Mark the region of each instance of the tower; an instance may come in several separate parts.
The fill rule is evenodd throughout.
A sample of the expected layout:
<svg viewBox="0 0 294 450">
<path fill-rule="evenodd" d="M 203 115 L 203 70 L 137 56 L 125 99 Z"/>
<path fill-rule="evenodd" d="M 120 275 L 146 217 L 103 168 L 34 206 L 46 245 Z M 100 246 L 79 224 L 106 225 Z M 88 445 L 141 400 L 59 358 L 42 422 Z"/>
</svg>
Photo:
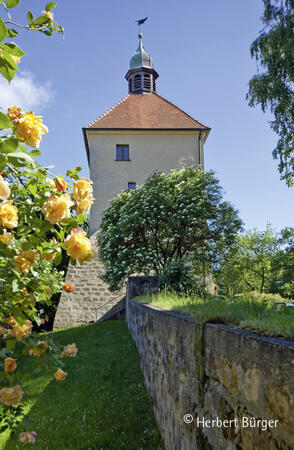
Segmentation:
<svg viewBox="0 0 294 450">
<path fill-rule="evenodd" d="M 204 144 L 210 129 L 158 94 L 156 82 L 159 75 L 154 68 L 152 59 L 143 46 L 141 33 L 139 33 L 139 46 L 130 61 L 130 67 L 125 76 L 128 83 L 128 94 L 119 102 L 83 129 L 84 139 L 93 187 L 95 200 L 90 213 L 90 231 L 92 243 L 97 251 L 95 234 L 99 228 L 102 213 L 117 194 L 126 189 L 134 189 L 138 185 L 143 184 L 147 176 L 155 170 L 168 172 L 172 169 L 179 169 L 193 165 L 204 167 Z M 55 319 L 54 328 L 61 328 L 106 318 L 113 314 L 119 314 L 123 306 L 123 292 L 111 293 L 100 277 L 103 267 L 95 254 L 93 260 L 76 267 L 69 265 L 66 281 L 74 284 L 75 292 L 62 294 Z"/>
<path fill-rule="evenodd" d="M 130 61 L 130 67 L 125 76 L 128 83 L 128 95 L 106 112 L 83 129 L 85 145 L 90 169 L 90 177 L 93 181 L 94 195 L 96 200 L 91 209 L 90 218 L 90 234 L 96 232 L 100 226 L 102 212 L 109 206 L 109 202 L 119 193 L 128 188 L 134 188 L 138 185 L 143 184 L 147 176 L 155 170 L 166 172 L 193 165 L 204 167 L 203 146 L 210 129 L 161 96 L 157 92 L 156 81 L 159 76 L 154 67 L 152 59 L 148 52 L 143 47 L 143 37 L 139 32 L 139 46 Z"/>
</svg>

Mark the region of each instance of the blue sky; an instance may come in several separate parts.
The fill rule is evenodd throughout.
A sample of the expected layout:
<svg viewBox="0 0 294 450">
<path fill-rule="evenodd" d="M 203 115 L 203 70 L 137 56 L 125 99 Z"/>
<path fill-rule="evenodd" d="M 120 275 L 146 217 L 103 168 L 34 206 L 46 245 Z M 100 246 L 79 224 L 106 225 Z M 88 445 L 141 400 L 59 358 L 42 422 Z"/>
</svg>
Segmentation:
<svg viewBox="0 0 294 450">
<path fill-rule="evenodd" d="M 250 77 L 256 72 L 256 63 L 251 60 L 249 48 L 262 26 L 260 19 L 263 9 L 262 0 L 227 0 L 223 2 L 216 0 L 185 0 L 180 1 L 168 0 L 141 2 L 132 0 L 99 2 L 92 0 L 81 2 L 60 0 L 55 11 L 55 19 L 65 27 L 65 40 L 58 36 L 49 38 L 37 33 L 23 32 L 20 38 L 13 39 L 29 54 L 21 62 L 21 76 L 9 89 L 1 80 L 0 89 L 0 104 L 19 100 L 25 106 L 34 108 L 35 113 L 41 113 L 50 132 L 43 140 L 41 147 L 43 154 L 41 160 L 45 165 L 54 164 L 56 174 L 64 174 L 67 169 L 82 164 L 84 177 L 89 175 L 81 128 L 103 113 L 127 94 L 127 83 L 124 77 L 129 67 L 129 61 L 138 44 L 136 19 L 148 16 L 148 20 L 142 28 L 144 46 L 151 55 L 159 75 L 157 86 L 158 93 L 213 129 L 205 145 L 205 168 L 215 170 L 225 191 L 225 197 L 237 207 L 247 228 L 257 227 L 262 230 L 268 221 L 277 229 L 294 224 L 293 193 L 280 179 L 277 166 L 271 155 L 277 139 L 269 126 L 270 115 L 263 114 L 259 108 L 249 108 L 245 98 Z M 15 10 L 15 19 L 24 22 L 24 14 L 29 8 L 36 16 L 46 5 L 38 0 L 24 0 L 22 6 Z"/>
</svg>

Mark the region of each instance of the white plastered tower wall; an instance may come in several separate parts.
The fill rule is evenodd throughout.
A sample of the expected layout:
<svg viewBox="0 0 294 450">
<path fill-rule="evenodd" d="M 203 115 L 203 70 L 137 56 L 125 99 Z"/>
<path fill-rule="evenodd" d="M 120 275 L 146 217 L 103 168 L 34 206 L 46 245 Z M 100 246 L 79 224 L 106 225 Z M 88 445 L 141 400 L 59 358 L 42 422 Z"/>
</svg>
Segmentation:
<svg viewBox="0 0 294 450">
<path fill-rule="evenodd" d="M 93 182 L 95 202 L 91 209 L 90 216 L 90 235 L 97 231 L 101 222 L 102 212 L 110 205 L 110 201 L 118 194 L 128 188 L 128 182 L 135 182 L 137 186 L 143 184 L 148 176 L 156 170 L 167 173 L 173 169 L 180 169 L 191 166 L 203 166 L 203 146 L 199 138 L 199 131 L 181 130 L 127 130 L 123 131 L 107 130 L 89 130 L 87 135 L 90 158 L 90 177 Z M 115 161 L 116 147 L 119 143 L 129 145 L 129 151 L 130 161 Z"/>
</svg>

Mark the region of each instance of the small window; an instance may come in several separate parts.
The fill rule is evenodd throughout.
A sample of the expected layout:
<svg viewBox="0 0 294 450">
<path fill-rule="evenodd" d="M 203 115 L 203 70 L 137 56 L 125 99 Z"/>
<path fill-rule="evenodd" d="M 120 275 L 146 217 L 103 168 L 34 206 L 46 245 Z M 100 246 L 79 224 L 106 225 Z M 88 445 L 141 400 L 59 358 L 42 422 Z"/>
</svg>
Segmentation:
<svg viewBox="0 0 294 450">
<path fill-rule="evenodd" d="M 129 145 L 116 145 L 116 161 L 128 161 L 130 160 L 129 155 Z"/>
<path fill-rule="evenodd" d="M 133 189 L 131 190 L 136 189 L 136 182 L 128 182 L 128 189 Z"/>
</svg>

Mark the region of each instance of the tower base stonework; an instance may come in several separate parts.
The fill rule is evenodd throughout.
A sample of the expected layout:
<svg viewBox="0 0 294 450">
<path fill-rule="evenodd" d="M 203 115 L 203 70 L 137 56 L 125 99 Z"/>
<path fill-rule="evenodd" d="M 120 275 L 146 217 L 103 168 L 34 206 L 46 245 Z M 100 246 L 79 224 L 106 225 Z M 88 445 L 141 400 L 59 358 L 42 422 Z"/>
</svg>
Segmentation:
<svg viewBox="0 0 294 450">
<path fill-rule="evenodd" d="M 57 329 L 80 325 L 91 322 L 111 318 L 113 312 L 114 314 L 122 309 L 123 300 L 125 296 L 125 289 L 120 291 L 110 292 L 106 283 L 99 277 L 103 271 L 103 265 L 99 260 L 97 254 L 97 249 L 96 232 L 90 239 L 94 249 L 94 255 L 92 260 L 76 266 L 69 265 L 65 282 L 70 283 L 74 286 L 74 292 L 70 293 L 62 292 L 55 318 L 53 329 Z"/>
</svg>

